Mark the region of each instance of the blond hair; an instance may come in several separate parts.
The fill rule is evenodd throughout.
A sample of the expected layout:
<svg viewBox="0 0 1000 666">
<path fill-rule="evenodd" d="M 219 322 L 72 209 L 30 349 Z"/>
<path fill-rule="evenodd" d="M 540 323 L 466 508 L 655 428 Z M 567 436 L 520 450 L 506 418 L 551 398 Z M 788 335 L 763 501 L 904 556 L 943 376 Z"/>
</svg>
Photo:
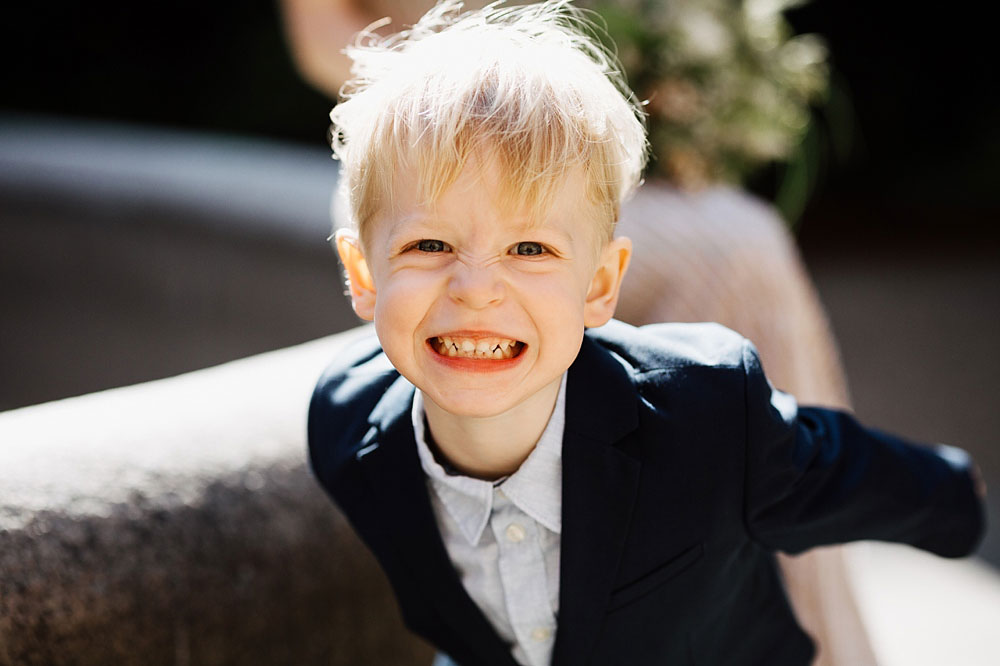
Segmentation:
<svg viewBox="0 0 1000 666">
<path fill-rule="evenodd" d="M 462 13 L 460 1 L 447 0 L 438 4 L 411 28 L 383 39 L 365 31 L 346 52 L 353 59 L 352 78 L 341 91 L 342 100 L 331 113 L 334 156 L 344 162 L 341 177 L 349 226 L 356 228 L 364 242 L 372 220 L 392 204 L 393 180 L 399 168 L 417 174 L 420 197 L 433 203 L 457 178 L 472 156 L 483 153 L 497 161 L 501 174 L 502 203 L 525 207 L 540 220 L 571 169 L 583 167 L 588 198 L 594 205 L 603 238 L 611 239 L 621 203 L 639 183 L 647 154 L 643 111 L 626 85 L 617 60 L 597 39 L 597 28 L 581 10 L 562 0 L 506 8 L 495 2 L 482 10 Z"/>
</svg>

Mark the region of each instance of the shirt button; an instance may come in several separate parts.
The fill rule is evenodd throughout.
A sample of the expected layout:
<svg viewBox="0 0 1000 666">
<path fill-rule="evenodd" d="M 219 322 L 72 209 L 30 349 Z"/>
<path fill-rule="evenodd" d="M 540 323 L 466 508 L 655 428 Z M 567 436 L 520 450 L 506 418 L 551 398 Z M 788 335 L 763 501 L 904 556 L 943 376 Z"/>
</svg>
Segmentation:
<svg viewBox="0 0 1000 666">
<path fill-rule="evenodd" d="M 524 528 L 520 524 L 512 523 L 506 528 L 505 533 L 508 540 L 515 543 L 521 542 L 525 537 L 526 533 Z"/>
<path fill-rule="evenodd" d="M 532 630 L 531 634 L 531 638 L 535 641 L 541 642 L 547 640 L 551 635 L 551 630 L 546 627 L 537 627 Z"/>
</svg>

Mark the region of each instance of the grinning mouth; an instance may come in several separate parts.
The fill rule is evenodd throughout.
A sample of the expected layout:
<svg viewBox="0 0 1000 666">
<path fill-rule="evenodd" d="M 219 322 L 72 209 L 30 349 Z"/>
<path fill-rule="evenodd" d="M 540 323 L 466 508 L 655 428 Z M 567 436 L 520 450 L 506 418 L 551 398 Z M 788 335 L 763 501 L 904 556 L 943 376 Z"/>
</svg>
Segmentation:
<svg viewBox="0 0 1000 666">
<path fill-rule="evenodd" d="M 519 355 L 525 346 L 523 342 L 499 337 L 475 338 L 452 336 L 441 336 L 430 338 L 427 342 L 439 355 L 459 358 L 504 360 L 513 358 Z"/>
</svg>

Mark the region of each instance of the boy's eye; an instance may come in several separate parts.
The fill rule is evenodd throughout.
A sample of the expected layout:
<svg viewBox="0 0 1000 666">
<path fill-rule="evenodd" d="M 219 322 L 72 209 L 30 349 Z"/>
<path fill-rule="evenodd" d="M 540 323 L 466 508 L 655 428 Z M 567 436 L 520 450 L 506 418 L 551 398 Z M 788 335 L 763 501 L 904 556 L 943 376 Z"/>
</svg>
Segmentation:
<svg viewBox="0 0 1000 666">
<path fill-rule="evenodd" d="M 446 251 L 447 246 L 443 241 L 432 239 L 425 239 L 417 242 L 413 247 L 422 252 L 437 253 Z"/>
<path fill-rule="evenodd" d="M 542 244 L 535 242 L 520 242 L 514 246 L 513 251 L 514 254 L 520 256 L 535 256 L 543 254 L 546 252 L 546 248 Z"/>
</svg>

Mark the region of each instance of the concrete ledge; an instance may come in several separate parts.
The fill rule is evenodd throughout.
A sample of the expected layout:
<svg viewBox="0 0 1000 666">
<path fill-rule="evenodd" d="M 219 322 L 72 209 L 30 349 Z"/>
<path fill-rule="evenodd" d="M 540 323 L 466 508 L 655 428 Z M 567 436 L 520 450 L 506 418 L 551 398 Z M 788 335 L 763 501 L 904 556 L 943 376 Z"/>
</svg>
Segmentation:
<svg viewBox="0 0 1000 666">
<path fill-rule="evenodd" d="M 294 664 L 429 663 L 431 652 L 404 633 L 385 580 L 343 519 L 318 488 L 306 469 L 304 425 L 309 394 L 321 369 L 356 330 L 308 344 L 161 381 L 0 413 L 0 664 Z"/>
<path fill-rule="evenodd" d="M 181 226 L 190 215 L 199 227 L 313 245 L 330 233 L 329 200 L 339 170 L 328 149 L 319 145 L 309 148 L 281 142 L 66 118 L 51 118 L 0 113 L 0 192 L 48 200 L 59 199 L 72 201 L 76 207 L 101 210 L 106 215 L 141 221 L 149 211 L 167 209 Z"/>
<path fill-rule="evenodd" d="M 995 569 L 979 559 L 949 560 L 906 546 L 876 542 L 863 542 L 847 548 L 847 564 L 859 607 L 880 664 L 887 666 L 925 665 L 972 666 L 994 666 L 1000 663 L 1000 643 L 997 639 L 997 631 L 1000 626 L 1000 578 Z"/>
</svg>

